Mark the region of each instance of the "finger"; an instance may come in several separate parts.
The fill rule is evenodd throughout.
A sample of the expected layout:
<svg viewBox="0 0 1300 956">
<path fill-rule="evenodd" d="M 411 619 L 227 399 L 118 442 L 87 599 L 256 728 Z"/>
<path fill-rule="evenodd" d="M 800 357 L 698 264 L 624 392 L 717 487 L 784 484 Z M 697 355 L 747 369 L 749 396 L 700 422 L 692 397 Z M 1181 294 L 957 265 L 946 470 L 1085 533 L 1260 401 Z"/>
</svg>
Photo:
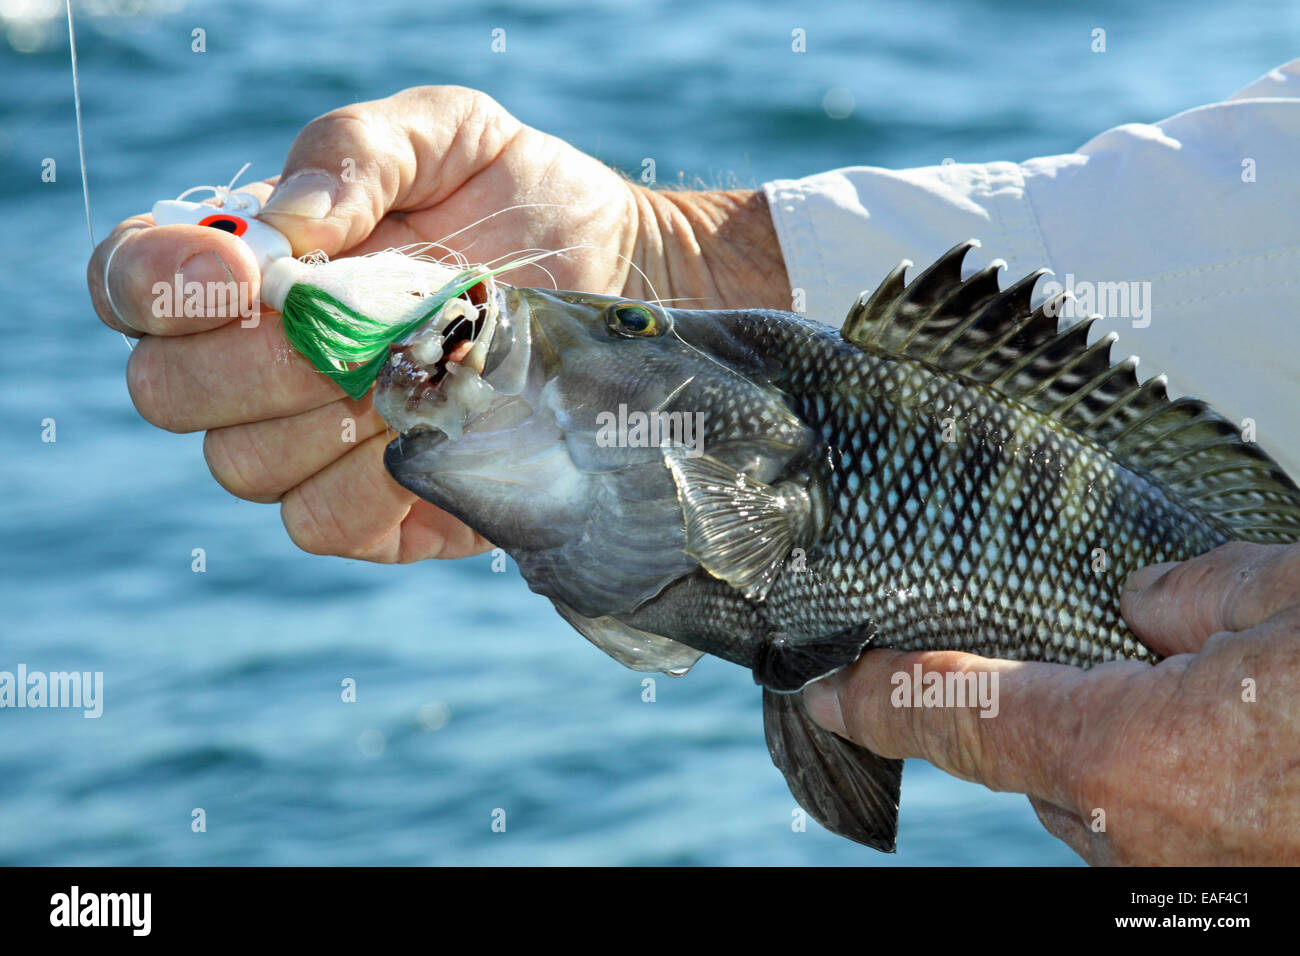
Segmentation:
<svg viewBox="0 0 1300 956">
<path fill-rule="evenodd" d="M 1092 831 L 1076 813 L 1030 795 L 1029 800 L 1040 822 L 1048 832 L 1063 842 L 1090 865 L 1098 865 L 1106 861 L 1105 837 Z"/>
<path fill-rule="evenodd" d="M 392 480 L 383 466 L 383 453 L 389 437 L 377 434 L 287 493 L 281 504 L 281 517 L 294 543 L 309 553 L 337 555 L 384 563 L 404 563 L 431 558 L 458 558 L 481 552 L 490 545 L 460 521 L 415 496 Z"/>
<path fill-rule="evenodd" d="M 130 335 L 186 335 L 225 325 L 235 318 L 245 319 L 255 313 L 261 283 L 256 259 L 246 244 L 223 230 L 185 225 L 154 227 L 150 217 L 140 216 L 126 221 L 94 250 L 86 274 L 96 313 L 111 327 Z"/>
<path fill-rule="evenodd" d="M 493 547 L 486 539 L 457 519 L 424 500 L 417 500 L 401 523 L 401 536 L 397 562 L 406 563 L 429 559 L 457 559 L 481 553 Z"/>
<path fill-rule="evenodd" d="M 357 401 L 345 398 L 296 415 L 212 429 L 205 435 L 204 456 L 213 475 L 226 490 L 240 498 L 267 503 L 279 501 L 283 495 L 375 435 L 387 431 L 387 425 L 373 409 L 370 396 Z"/>
<path fill-rule="evenodd" d="M 132 352 L 127 365 L 127 378 L 130 395 L 142 417 L 159 427 L 182 433 L 296 415 L 338 399 L 344 394 L 338 386 L 319 372 L 288 344 L 277 316 L 264 314 L 253 328 L 235 321 L 201 335 L 171 337 L 146 336 Z"/>
<path fill-rule="evenodd" d="M 1234 542 L 1182 563 L 1141 569 L 1129 578 L 1121 597 L 1121 613 L 1140 639 L 1162 655 L 1198 652 L 1209 637 L 1221 631 L 1242 631 L 1262 623 L 1287 606 L 1300 603 L 1300 546 L 1263 545 Z"/>
<path fill-rule="evenodd" d="M 332 256 L 361 244 L 390 210 L 409 211 L 427 208 L 443 201 L 499 155 L 522 125 L 484 94 L 458 87 L 424 87 L 406 90 L 386 99 L 355 104 L 325 114 L 305 126 L 291 147 L 281 179 L 259 217 L 287 235 L 297 255 L 320 249 Z"/>
<path fill-rule="evenodd" d="M 295 545 L 310 553 L 338 555 L 383 563 L 397 562 L 401 557 L 401 524 L 418 498 L 391 479 L 381 463 L 388 436 L 379 434 L 366 441 L 287 493 L 281 504 L 282 521 Z"/>
<path fill-rule="evenodd" d="M 118 246 L 128 237 L 152 227 L 153 221 L 151 216 L 139 215 L 124 221 L 107 237 L 96 246 L 87 265 L 87 284 L 94 310 L 104 323 L 119 332 L 136 338 L 140 333 L 127 324 L 118 314 L 116 306 L 108 294 L 106 279 L 110 263 L 116 256 Z"/>
<path fill-rule="evenodd" d="M 1126 664 L 1111 664 L 1089 672 L 1062 665 L 994 660 L 956 652 L 903 652 L 874 649 L 841 675 L 812 684 L 805 693 L 809 712 L 823 726 L 883 756 L 924 758 L 951 774 L 983 784 L 994 790 L 1024 792 L 1067 807 L 1071 802 L 1067 784 L 1072 759 L 1083 725 L 1083 699 L 1103 682 L 1124 677 Z M 936 681 L 942 690 L 936 707 L 933 689 Z"/>
</svg>

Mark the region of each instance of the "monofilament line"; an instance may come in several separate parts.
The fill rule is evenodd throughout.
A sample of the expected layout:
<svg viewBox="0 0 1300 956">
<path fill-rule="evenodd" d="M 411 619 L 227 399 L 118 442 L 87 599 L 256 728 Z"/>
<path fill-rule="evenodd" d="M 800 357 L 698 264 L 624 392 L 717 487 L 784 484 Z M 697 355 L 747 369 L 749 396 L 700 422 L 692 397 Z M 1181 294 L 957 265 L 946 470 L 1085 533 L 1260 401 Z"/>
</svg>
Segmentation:
<svg viewBox="0 0 1300 956">
<path fill-rule="evenodd" d="M 83 194 L 86 216 L 86 221 L 92 252 L 96 245 L 93 229 L 89 196 L 82 116 L 82 108 L 79 87 L 79 78 L 76 42 L 71 0 L 66 0 L 66 4 L 74 98 L 75 118 Z"/>
<path fill-rule="evenodd" d="M 92 255 L 96 246 L 93 229 L 84 144 L 84 137 L 76 42 L 71 0 L 65 0 L 70 47 L 70 54 L 73 85 L 75 117 L 82 187 L 87 229 Z M 134 348 L 132 342 L 124 333 L 120 333 L 129 350 Z"/>
</svg>

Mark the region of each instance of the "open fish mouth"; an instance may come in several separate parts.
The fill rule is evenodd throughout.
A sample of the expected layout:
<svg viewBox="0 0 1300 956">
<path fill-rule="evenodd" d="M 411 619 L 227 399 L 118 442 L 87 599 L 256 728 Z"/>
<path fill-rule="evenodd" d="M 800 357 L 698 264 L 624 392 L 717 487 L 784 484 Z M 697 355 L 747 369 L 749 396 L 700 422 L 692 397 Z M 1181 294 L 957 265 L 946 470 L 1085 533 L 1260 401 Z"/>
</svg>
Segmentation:
<svg viewBox="0 0 1300 956">
<path fill-rule="evenodd" d="M 446 375 L 450 364 L 465 365 L 481 375 L 486 355 L 483 348 L 475 349 L 477 344 L 490 345 L 491 335 L 488 326 L 489 312 L 495 313 L 497 309 L 489 307 L 482 283 L 447 302 L 437 315 L 399 341 L 390 345 L 388 361 L 392 372 L 390 385 L 400 381 L 411 389 L 410 399 L 417 399 L 424 388 L 434 388 Z"/>
<path fill-rule="evenodd" d="M 510 334 L 497 334 L 509 328 L 503 312 L 504 294 L 490 276 L 446 303 L 433 318 L 390 346 L 388 358 L 377 378 L 374 402 L 376 410 L 398 433 L 438 432 L 452 440 L 460 439 L 466 425 L 490 406 L 497 392 L 488 378 L 502 365 L 513 345 Z"/>
</svg>

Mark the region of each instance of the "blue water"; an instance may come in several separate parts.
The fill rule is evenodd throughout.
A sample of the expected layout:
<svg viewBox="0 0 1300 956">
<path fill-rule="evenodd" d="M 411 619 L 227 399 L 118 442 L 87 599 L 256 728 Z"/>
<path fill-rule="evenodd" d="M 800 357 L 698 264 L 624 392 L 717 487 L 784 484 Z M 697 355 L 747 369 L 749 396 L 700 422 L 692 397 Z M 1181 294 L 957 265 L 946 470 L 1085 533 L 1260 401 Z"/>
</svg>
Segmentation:
<svg viewBox="0 0 1300 956">
<path fill-rule="evenodd" d="M 514 573 L 492 574 L 488 558 L 394 568 L 300 554 L 286 538 L 274 508 L 230 499 L 206 474 L 199 435 L 171 436 L 137 418 L 122 382 L 127 346 L 94 319 L 85 289 L 86 240 L 61 2 L 39 0 L 25 7 L 48 18 L 0 21 L 0 190 L 6 365 L 0 401 L 0 669 L 103 671 L 103 718 L 56 710 L 0 710 L 0 862 L 14 864 L 608 864 L 1055 864 L 1076 858 L 1040 828 L 1023 796 L 990 793 L 913 761 L 905 772 L 900 853 L 889 858 L 820 831 L 791 829 L 793 802 L 764 750 L 757 691 L 743 670 L 709 658 L 684 679 L 659 678 L 654 703 L 642 702 L 642 676 L 620 668 L 571 631 Z M 746 185 L 856 163 L 896 166 L 1011 159 L 1068 151 L 1111 124 L 1152 120 L 1226 95 L 1294 55 L 1300 10 L 1292 0 L 1238 2 L 1219 10 L 1181 2 L 1044 4 L 1026 2 L 576 3 L 560 2 L 300 4 L 245 0 L 180 4 L 100 0 L 84 7 L 79 30 L 94 227 L 101 238 L 119 220 L 195 184 L 224 181 L 246 161 L 257 179 L 277 172 L 296 130 L 321 111 L 416 84 L 457 83 L 487 90 L 524 120 L 634 174 L 653 156 L 661 180 Z M 821 105 L 830 87 L 847 87 L 857 104 L 848 119 L 831 120 Z M 507 29 L 507 53 L 488 51 L 492 28 Z M 806 29 L 808 53 L 790 53 L 790 31 Z M 1107 53 L 1089 51 L 1093 27 L 1107 30 Z M 39 440 L 43 418 L 57 420 L 57 443 Z M 57 160 L 57 182 L 40 182 L 43 158 Z M 191 572 L 191 549 L 206 549 L 207 572 Z M 207 30 L 207 53 L 190 52 L 194 28 Z M 341 702 L 343 679 L 356 680 L 358 702 Z M 193 809 L 206 811 L 207 832 L 191 832 Z M 491 831 L 495 809 L 506 811 L 506 832 Z"/>
</svg>

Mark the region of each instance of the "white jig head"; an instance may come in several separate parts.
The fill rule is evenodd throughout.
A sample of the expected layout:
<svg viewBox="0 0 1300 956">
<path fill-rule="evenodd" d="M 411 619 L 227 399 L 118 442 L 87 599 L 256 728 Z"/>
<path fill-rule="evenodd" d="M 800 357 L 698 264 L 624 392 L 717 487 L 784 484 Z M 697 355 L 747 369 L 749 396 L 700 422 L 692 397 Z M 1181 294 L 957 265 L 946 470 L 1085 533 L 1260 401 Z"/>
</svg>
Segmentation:
<svg viewBox="0 0 1300 956">
<path fill-rule="evenodd" d="M 292 249 L 287 237 L 271 226 L 255 218 L 261 209 L 261 202 L 252 194 L 232 192 L 233 184 L 245 170 L 241 169 L 229 186 L 198 186 L 187 190 L 174 200 L 158 201 L 153 208 L 153 217 L 158 226 L 182 224 L 204 226 L 219 229 L 241 238 L 252 250 L 258 261 L 259 268 L 264 274 L 271 261 L 292 256 Z M 186 196 L 201 190 L 211 191 L 217 198 L 216 204 L 187 201 Z"/>
</svg>

